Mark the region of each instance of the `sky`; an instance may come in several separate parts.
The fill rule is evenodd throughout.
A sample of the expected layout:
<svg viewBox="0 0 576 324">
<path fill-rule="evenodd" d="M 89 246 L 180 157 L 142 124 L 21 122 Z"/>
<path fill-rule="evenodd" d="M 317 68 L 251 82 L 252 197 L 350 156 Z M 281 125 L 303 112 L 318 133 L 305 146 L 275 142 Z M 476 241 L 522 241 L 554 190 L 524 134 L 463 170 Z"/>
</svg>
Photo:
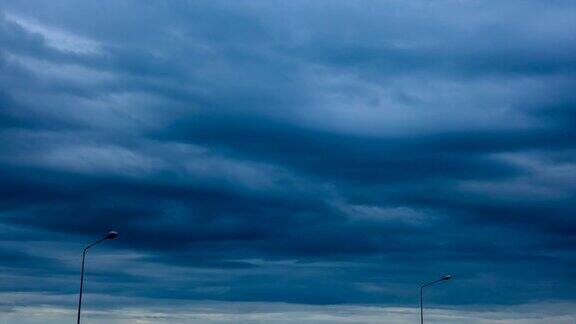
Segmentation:
<svg viewBox="0 0 576 324">
<path fill-rule="evenodd" d="M 0 4 L 0 324 L 61 323 L 74 320 L 82 248 L 113 229 L 121 235 L 88 251 L 84 306 L 86 323 L 416 323 L 420 285 L 450 273 L 455 279 L 426 288 L 425 300 L 430 323 L 576 323 L 576 2 L 568 0 L 314 0 L 163 1 L 143 0 L 3 0 Z"/>
</svg>

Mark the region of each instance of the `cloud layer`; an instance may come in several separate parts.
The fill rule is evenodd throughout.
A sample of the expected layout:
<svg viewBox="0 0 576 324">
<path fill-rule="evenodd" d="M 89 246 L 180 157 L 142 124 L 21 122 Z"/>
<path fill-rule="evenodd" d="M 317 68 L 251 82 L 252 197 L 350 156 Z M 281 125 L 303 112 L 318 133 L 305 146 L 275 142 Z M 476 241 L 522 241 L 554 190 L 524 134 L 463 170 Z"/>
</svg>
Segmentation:
<svg viewBox="0 0 576 324">
<path fill-rule="evenodd" d="M 576 196 L 576 5 L 567 1 L 328 1 L 182 1 L 167 3 L 148 1 L 5 1 L 0 6 L 0 191 L 0 292 L 74 296 L 77 290 L 78 254 L 84 244 L 113 228 L 121 232 L 121 239 L 89 252 L 89 291 L 134 300 L 212 300 L 232 302 L 279 302 L 322 305 L 335 304 L 415 305 L 419 284 L 451 272 L 458 279 L 429 291 L 428 302 L 446 306 L 468 305 L 493 306 L 542 302 L 571 302 L 575 301 Z M 54 307 L 74 307 L 72 297 L 55 301 Z M 24 298 L 3 305 L 47 304 Z"/>
</svg>

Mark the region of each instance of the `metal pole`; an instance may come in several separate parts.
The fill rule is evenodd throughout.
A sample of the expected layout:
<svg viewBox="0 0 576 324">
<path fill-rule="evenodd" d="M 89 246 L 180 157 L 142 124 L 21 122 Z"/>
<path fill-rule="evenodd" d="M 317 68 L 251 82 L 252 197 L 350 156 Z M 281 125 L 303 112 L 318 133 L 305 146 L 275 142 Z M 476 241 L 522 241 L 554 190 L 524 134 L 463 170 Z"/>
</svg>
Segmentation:
<svg viewBox="0 0 576 324">
<path fill-rule="evenodd" d="M 80 324 L 81 305 L 82 303 L 83 283 L 84 276 L 85 256 L 87 249 L 86 247 L 83 252 L 82 261 L 81 272 L 80 285 L 79 300 L 78 305 L 77 320 L 77 324 Z"/>
<path fill-rule="evenodd" d="M 437 283 L 442 281 L 449 280 L 454 277 L 451 276 L 453 275 L 447 275 L 442 278 L 428 283 L 421 286 L 420 289 L 420 312 L 421 324 L 425 323 L 424 322 L 423 315 L 423 289 L 428 286 L 430 286 Z"/>
<path fill-rule="evenodd" d="M 420 312 L 421 324 L 425 323 L 424 322 L 423 317 L 423 286 L 421 286 L 420 289 Z"/>
<path fill-rule="evenodd" d="M 85 265 L 85 258 L 87 250 L 93 246 L 105 240 L 107 238 L 105 237 L 91 244 L 84 248 L 82 258 L 81 274 L 80 283 L 79 301 L 78 303 L 77 324 L 80 324 L 81 312 L 82 299 L 83 289 L 84 271 Z"/>
</svg>

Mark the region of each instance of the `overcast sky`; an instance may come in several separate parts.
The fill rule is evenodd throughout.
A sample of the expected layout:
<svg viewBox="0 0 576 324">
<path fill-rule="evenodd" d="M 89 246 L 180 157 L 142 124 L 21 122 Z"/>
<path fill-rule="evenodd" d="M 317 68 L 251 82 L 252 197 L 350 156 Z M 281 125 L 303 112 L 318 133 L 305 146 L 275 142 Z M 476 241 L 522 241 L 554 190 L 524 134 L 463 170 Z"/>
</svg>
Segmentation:
<svg viewBox="0 0 576 324">
<path fill-rule="evenodd" d="M 410 323 L 418 320 L 418 285 L 450 272 L 456 279 L 425 290 L 431 318 L 438 323 L 574 323 L 576 319 L 576 1 L 566 0 L 315 0 L 163 1 L 139 0 L 2 0 L 0 4 L 0 323 L 62 323 L 74 319 L 82 247 L 113 228 L 121 236 L 88 252 L 85 307 L 87 323 L 294 323 Z"/>
</svg>

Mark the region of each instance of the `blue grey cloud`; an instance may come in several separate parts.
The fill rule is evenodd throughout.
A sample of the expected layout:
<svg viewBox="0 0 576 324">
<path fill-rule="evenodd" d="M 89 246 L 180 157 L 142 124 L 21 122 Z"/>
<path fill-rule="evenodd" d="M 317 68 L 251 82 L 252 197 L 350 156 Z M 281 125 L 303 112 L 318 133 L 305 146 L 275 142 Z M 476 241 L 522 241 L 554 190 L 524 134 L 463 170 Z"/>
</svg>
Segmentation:
<svg viewBox="0 0 576 324">
<path fill-rule="evenodd" d="M 430 302 L 446 307 L 473 305 L 489 307 L 535 303 L 574 302 L 576 158 L 575 98 L 576 71 L 575 4 L 561 1 L 333 1 L 237 1 L 181 1 L 173 3 L 146 1 L 6 1 L 0 5 L 0 246 L 2 294 L 33 293 L 64 297 L 45 303 L 31 297 L 30 303 L 73 308 L 79 252 L 83 245 L 112 228 L 121 232 L 121 239 L 90 252 L 89 290 L 100 297 L 93 307 L 107 309 L 120 306 L 105 301 L 107 295 L 137 302 L 143 298 L 162 304 L 165 300 L 315 304 L 370 304 L 388 307 L 414 305 L 419 284 L 444 273 L 453 273 L 458 279 L 429 294 Z"/>
</svg>

